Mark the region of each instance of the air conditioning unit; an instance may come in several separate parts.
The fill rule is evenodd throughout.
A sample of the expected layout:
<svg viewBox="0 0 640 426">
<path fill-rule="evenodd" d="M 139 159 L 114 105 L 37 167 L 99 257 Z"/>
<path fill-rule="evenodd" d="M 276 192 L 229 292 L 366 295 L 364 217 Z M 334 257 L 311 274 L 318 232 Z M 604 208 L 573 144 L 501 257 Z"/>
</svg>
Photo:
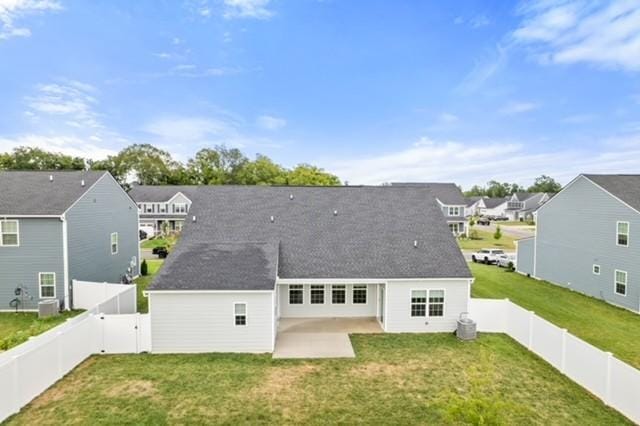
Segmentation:
<svg viewBox="0 0 640 426">
<path fill-rule="evenodd" d="M 59 303 L 58 299 L 48 299 L 39 302 L 38 306 L 39 318 L 45 318 L 57 315 L 59 314 Z"/>
</svg>

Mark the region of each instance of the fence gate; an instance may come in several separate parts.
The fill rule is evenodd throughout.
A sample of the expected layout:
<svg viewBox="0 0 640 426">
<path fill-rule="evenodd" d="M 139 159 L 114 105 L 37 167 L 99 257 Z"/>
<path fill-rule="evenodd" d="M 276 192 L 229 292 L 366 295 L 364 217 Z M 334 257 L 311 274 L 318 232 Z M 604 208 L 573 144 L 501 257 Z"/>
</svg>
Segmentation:
<svg viewBox="0 0 640 426">
<path fill-rule="evenodd" d="M 102 314 L 99 316 L 103 329 L 103 335 L 101 353 L 110 354 L 133 353 L 147 352 L 150 351 L 150 321 L 149 316 L 137 313 L 133 314 L 128 314 L 114 315 Z"/>
</svg>

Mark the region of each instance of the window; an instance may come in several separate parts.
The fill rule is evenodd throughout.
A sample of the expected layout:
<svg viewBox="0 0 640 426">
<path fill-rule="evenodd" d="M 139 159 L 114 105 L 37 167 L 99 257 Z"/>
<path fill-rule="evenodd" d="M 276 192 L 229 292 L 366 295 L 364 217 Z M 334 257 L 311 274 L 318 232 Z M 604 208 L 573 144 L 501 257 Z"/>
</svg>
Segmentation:
<svg viewBox="0 0 640 426">
<path fill-rule="evenodd" d="M 111 254 L 114 255 L 118 253 L 118 234 L 116 231 L 115 233 L 111 233 L 110 240 L 111 250 Z"/>
<path fill-rule="evenodd" d="M 365 285 L 354 285 L 353 288 L 352 303 L 355 304 L 367 304 L 367 286 Z"/>
<path fill-rule="evenodd" d="M 39 280 L 40 298 L 55 298 L 55 292 L 56 280 L 55 273 L 47 272 L 40 272 L 39 275 Z"/>
<path fill-rule="evenodd" d="M 173 205 L 174 213 L 186 213 L 186 204 L 184 203 L 176 203 Z"/>
<path fill-rule="evenodd" d="M 154 205 L 152 204 L 145 203 L 144 206 L 144 213 L 153 213 L 154 211 Z"/>
<path fill-rule="evenodd" d="M 429 317 L 440 317 L 444 316 L 444 290 L 429 290 Z"/>
<path fill-rule="evenodd" d="M 411 317 L 426 317 L 426 312 L 427 290 L 411 290 Z"/>
<path fill-rule="evenodd" d="M 459 223 L 449 223 L 449 227 L 451 231 L 454 235 L 456 235 L 462 232 L 461 227 Z"/>
<path fill-rule="evenodd" d="M 289 285 L 289 304 L 303 304 L 303 285 Z"/>
<path fill-rule="evenodd" d="M 324 304 L 324 296 L 325 290 L 324 285 L 311 285 L 310 290 L 310 303 L 313 304 Z"/>
<path fill-rule="evenodd" d="M 345 304 L 346 302 L 346 286 L 344 285 L 333 285 L 332 288 L 332 304 Z"/>
<path fill-rule="evenodd" d="M 247 307 L 246 303 L 234 303 L 234 321 L 236 326 L 247 326 Z"/>
<path fill-rule="evenodd" d="M 0 246 L 11 247 L 15 247 L 19 246 L 19 225 L 17 220 L 0 220 Z"/>
<path fill-rule="evenodd" d="M 617 245 L 620 246 L 628 246 L 629 244 L 629 222 L 619 222 L 621 221 L 617 222 Z"/>
<path fill-rule="evenodd" d="M 600 265 L 598 265 L 594 264 L 593 267 L 593 274 L 598 275 L 600 275 Z"/>
<path fill-rule="evenodd" d="M 448 216 L 461 216 L 460 211 L 460 207 L 456 206 L 449 206 L 448 209 Z"/>
<path fill-rule="evenodd" d="M 627 272 L 625 271 L 616 270 L 615 273 L 615 292 L 616 294 L 626 296 L 627 284 Z"/>
</svg>

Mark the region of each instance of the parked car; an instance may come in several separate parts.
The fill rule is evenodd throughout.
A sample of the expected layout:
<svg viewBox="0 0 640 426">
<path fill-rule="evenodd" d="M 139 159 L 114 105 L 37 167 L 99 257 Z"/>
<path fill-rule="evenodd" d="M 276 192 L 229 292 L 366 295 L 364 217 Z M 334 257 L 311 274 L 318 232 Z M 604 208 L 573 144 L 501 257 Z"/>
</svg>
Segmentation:
<svg viewBox="0 0 640 426">
<path fill-rule="evenodd" d="M 487 264 L 493 264 L 498 262 L 498 256 L 505 254 L 502 249 L 481 249 L 481 250 L 472 254 L 471 258 L 474 263 L 481 262 Z"/>
<path fill-rule="evenodd" d="M 515 268 L 516 264 L 516 256 L 513 254 L 504 254 L 497 256 L 496 266 L 501 267 L 508 268 L 510 264 Z"/>
<path fill-rule="evenodd" d="M 492 219 L 495 221 L 508 221 L 509 219 L 508 217 L 504 216 L 496 216 Z"/>
<path fill-rule="evenodd" d="M 152 254 L 157 255 L 158 255 L 160 251 L 167 251 L 167 248 L 164 246 L 157 246 L 152 249 Z"/>
<path fill-rule="evenodd" d="M 487 217 L 482 217 L 478 219 L 477 222 L 478 225 L 490 225 L 490 219 Z"/>
<path fill-rule="evenodd" d="M 158 256 L 158 258 L 163 259 L 167 257 L 169 253 L 167 249 L 164 247 L 159 247 L 155 254 L 159 255 Z"/>
<path fill-rule="evenodd" d="M 148 235 L 145 231 L 141 230 L 139 230 L 139 238 L 140 240 L 144 240 L 147 239 Z"/>
</svg>

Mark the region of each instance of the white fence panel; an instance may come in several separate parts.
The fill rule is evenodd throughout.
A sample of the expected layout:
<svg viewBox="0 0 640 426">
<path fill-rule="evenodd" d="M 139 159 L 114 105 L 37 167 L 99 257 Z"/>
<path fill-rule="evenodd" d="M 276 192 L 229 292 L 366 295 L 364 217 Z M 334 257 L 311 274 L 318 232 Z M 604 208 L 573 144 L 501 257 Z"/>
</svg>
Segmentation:
<svg viewBox="0 0 640 426">
<path fill-rule="evenodd" d="M 626 364 L 612 357 L 610 368 L 611 373 L 610 384 L 610 405 L 630 418 L 635 420 L 636 422 L 640 422 L 640 372 Z"/>
<path fill-rule="evenodd" d="M 559 370 L 563 372 L 564 344 L 564 336 L 566 331 L 537 316 L 532 316 L 531 350 L 540 356 Z"/>
<path fill-rule="evenodd" d="M 150 320 L 148 315 L 137 314 L 117 315 L 101 315 L 100 320 L 102 324 L 103 338 L 103 343 L 100 352 L 109 354 L 126 353 L 137 353 L 149 351 L 151 345 Z"/>
<path fill-rule="evenodd" d="M 128 305 L 133 302 L 133 306 L 135 307 L 135 285 L 129 284 L 99 283 L 73 280 L 73 302 L 74 308 L 81 309 L 90 309 L 106 301 L 111 299 L 115 296 L 127 294 L 128 299 L 132 297 L 133 301 L 129 299 L 124 302 Z M 133 289 L 133 295 L 127 293 Z M 126 313 L 133 313 L 135 310 Z"/>
<path fill-rule="evenodd" d="M 119 313 L 122 314 L 132 314 L 137 312 L 137 290 L 135 286 L 130 286 L 127 290 L 117 295 L 118 299 Z"/>
<path fill-rule="evenodd" d="M 507 302 L 508 304 L 508 322 L 506 332 L 517 341 L 529 349 L 530 344 L 529 337 L 530 339 L 531 326 L 530 322 L 532 313 L 512 303 Z"/>
<path fill-rule="evenodd" d="M 145 314 L 143 315 L 139 315 L 139 334 L 140 338 L 139 343 L 139 352 L 151 352 L 151 323 L 149 314 Z"/>
<path fill-rule="evenodd" d="M 609 355 L 572 335 L 568 333 L 566 341 L 566 349 L 565 374 L 600 398 L 605 401 L 607 385 L 607 360 Z"/>
<path fill-rule="evenodd" d="M 97 305 L 97 308 L 99 312 L 99 313 L 110 314 L 119 314 L 118 300 L 117 296 Z"/>
<path fill-rule="evenodd" d="M 13 384 L 14 382 L 14 369 L 15 365 L 13 359 L 0 364 L 0 421 L 1 421 L 19 410 L 20 406 L 17 400 L 17 393 Z"/>
<path fill-rule="evenodd" d="M 491 299 L 470 299 L 469 304 L 470 318 L 477 322 L 478 331 L 485 332 L 505 332 L 507 328 L 508 314 L 508 305 L 505 300 Z"/>
</svg>

